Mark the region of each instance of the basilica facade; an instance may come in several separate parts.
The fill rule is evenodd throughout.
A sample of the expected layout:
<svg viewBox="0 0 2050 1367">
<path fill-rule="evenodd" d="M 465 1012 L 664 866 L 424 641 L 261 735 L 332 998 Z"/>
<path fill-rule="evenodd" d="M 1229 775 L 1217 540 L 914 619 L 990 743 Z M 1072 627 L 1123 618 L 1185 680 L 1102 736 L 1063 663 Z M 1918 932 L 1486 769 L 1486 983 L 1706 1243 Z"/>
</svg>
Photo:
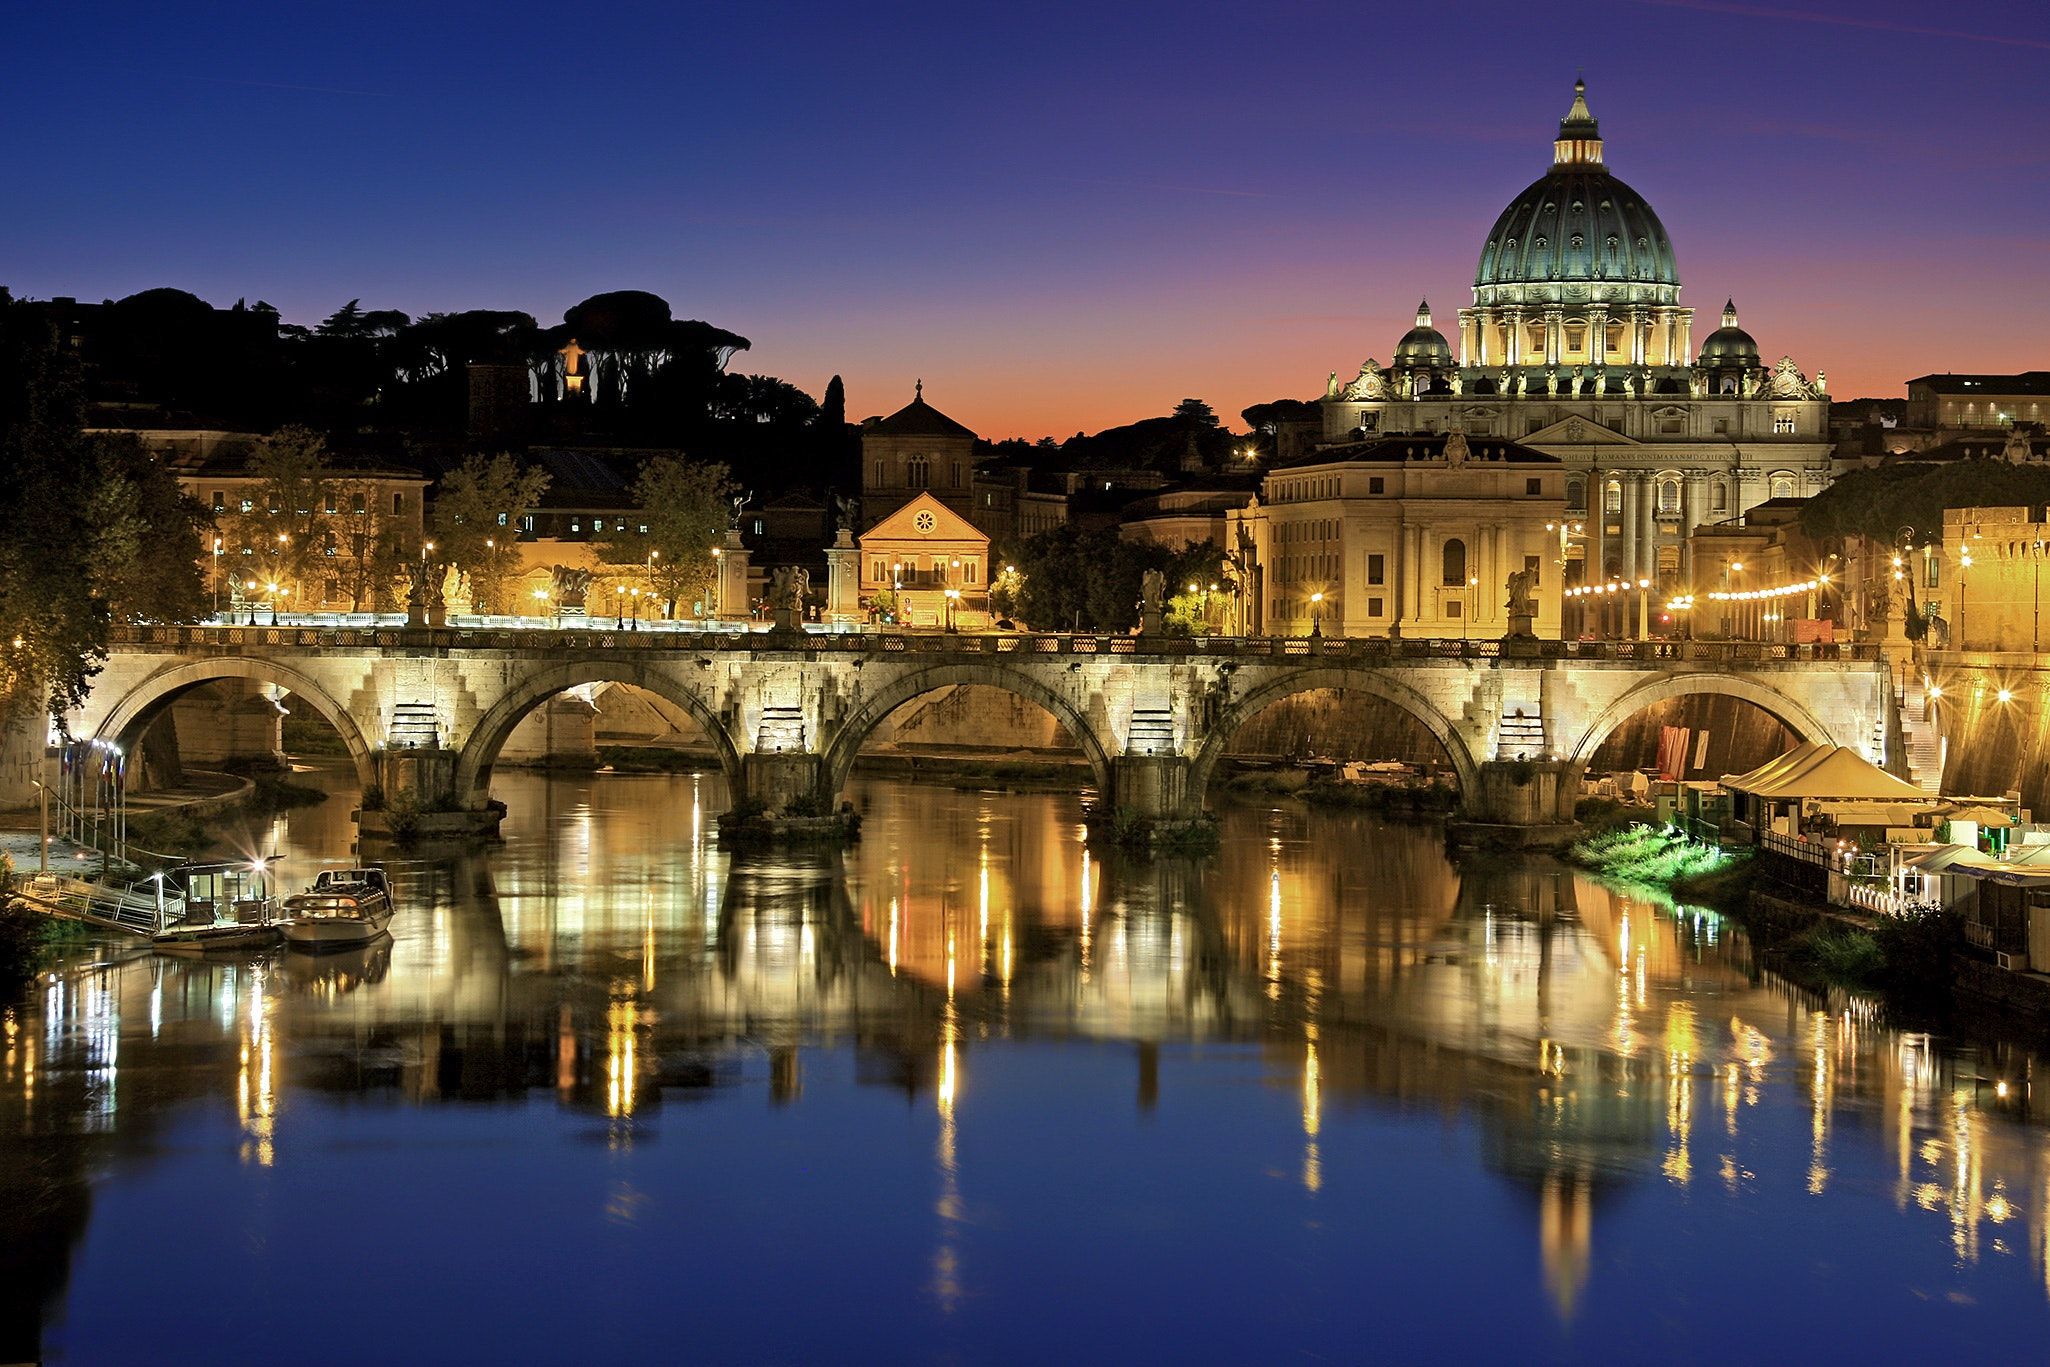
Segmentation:
<svg viewBox="0 0 2050 1367">
<path fill-rule="evenodd" d="M 1576 83 L 1573 103 L 1559 127 L 1550 169 L 1515 196 L 1490 228 L 1480 250 L 1471 306 L 1458 310 L 1456 349 L 1423 304 L 1385 366 L 1369 358 L 1350 379 L 1331 374 L 1323 404 L 1323 448 L 1334 457 L 1397 436 L 1460 433 L 1473 445 L 1503 441 L 1558 461 L 1568 526 L 1562 574 L 1548 576 L 1549 585 L 1646 579 L 1667 590 L 1691 584 L 1686 538 L 1696 526 L 1735 518 L 1768 498 L 1813 495 L 1830 479 L 1829 403 L 1820 371 L 1812 381 L 1787 356 L 1770 365 L 1730 303 L 1697 351 L 1672 242 L 1648 201 L 1610 172 L 1582 83 Z"/>
</svg>

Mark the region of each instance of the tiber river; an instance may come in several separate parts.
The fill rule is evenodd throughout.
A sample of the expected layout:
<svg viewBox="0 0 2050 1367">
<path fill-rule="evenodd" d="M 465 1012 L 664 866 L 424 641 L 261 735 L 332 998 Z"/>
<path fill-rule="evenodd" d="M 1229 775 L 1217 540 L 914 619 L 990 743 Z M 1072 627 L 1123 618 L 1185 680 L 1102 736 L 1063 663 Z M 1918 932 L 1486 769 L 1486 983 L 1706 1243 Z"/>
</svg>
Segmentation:
<svg viewBox="0 0 2050 1367">
<path fill-rule="evenodd" d="M 505 846 L 448 863 L 397 862 L 395 942 L 371 954 L 213 963 L 84 955 L 6 1012 L 0 1057 L 0 1357 L 82 1363 L 754 1361 L 1897 1361 L 1938 1355 L 2040 1361 L 2050 1340 L 2050 1149 L 2028 1052 L 1888 1029 L 1858 1000 L 1819 1000 L 1758 971 L 1734 926 L 1610 892 L 1547 861 L 1453 865 L 1435 829 L 1287 806 L 1229 809 L 1221 854 L 1205 865 L 1123 865 L 1084 850 L 1076 798 L 861 782 L 866 839 L 846 856 L 735 858 L 708 838 L 724 797 L 714 777 L 503 775 Z M 351 793 L 279 819 L 274 844 L 301 871 L 349 851 Z"/>
</svg>

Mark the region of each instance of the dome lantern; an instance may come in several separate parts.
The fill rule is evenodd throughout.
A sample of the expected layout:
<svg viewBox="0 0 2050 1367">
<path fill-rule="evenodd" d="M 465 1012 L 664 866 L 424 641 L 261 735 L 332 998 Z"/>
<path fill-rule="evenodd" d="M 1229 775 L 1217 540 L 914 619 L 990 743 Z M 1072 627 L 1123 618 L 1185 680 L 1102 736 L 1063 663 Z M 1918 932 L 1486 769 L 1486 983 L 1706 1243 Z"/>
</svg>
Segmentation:
<svg viewBox="0 0 2050 1367">
<path fill-rule="evenodd" d="M 1584 80 L 1576 79 L 1574 99 L 1567 115 L 1560 122 L 1558 138 L 1555 142 L 1555 167 L 1582 166 L 1600 166 L 1603 162 L 1602 144 L 1597 123 L 1586 102 Z"/>
</svg>

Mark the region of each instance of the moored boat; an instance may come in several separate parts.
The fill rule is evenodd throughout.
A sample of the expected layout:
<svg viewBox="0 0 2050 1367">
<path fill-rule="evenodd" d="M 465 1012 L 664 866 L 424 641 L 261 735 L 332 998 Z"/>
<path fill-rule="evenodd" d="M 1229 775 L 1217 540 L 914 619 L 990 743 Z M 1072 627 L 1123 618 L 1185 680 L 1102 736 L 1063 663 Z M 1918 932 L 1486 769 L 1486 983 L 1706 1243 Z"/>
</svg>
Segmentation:
<svg viewBox="0 0 2050 1367">
<path fill-rule="evenodd" d="M 386 875 L 381 867 L 367 866 L 323 871 L 307 890 L 286 900 L 281 928 L 288 948 L 309 952 L 360 947 L 383 935 L 394 911 Z"/>
<path fill-rule="evenodd" d="M 282 937 L 277 921 L 280 908 L 268 885 L 269 860 L 260 859 L 248 864 L 187 865 L 168 876 L 182 886 L 179 916 L 152 936 L 152 946 L 159 953 L 191 955 L 245 951 L 274 947 Z"/>
</svg>

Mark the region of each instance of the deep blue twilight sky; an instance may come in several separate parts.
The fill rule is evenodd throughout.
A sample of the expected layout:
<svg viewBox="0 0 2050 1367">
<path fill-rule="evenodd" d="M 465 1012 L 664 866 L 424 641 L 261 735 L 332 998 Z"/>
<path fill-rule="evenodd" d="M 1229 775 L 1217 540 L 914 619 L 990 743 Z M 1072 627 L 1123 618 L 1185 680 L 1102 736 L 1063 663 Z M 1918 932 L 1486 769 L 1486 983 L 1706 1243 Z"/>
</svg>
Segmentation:
<svg viewBox="0 0 2050 1367">
<path fill-rule="evenodd" d="M 21 295 L 102 298 L 172 284 L 221 304 L 260 297 L 309 324 L 350 298 L 414 313 L 475 307 L 524 308 L 545 323 L 598 290 L 641 287 L 754 342 L 735 367 L 784 376 L 815 394 L 843 372 L 853 417 L 894 409 L 923 375 L 932 401 L 990 437 L 1061 435 L 1154 414 L 1197 394 L 1231 417 L 1256 400 L 1321 394 L 1325 373 L 1387 356 L 1425 294 L 1449 331 L 1492 217 L 1543 168 L 1576 71 L 1585 72 L 1613 170 L 1649 197 L 1673 236 L 1698 341 L 1729 294 L 1767 353 L 1827 371 L 1833 393 L 1893 395 L 1916 373 L 2050 366 L 2039 319 L 2050 281 L 2050 5 L 2024 0 L 1934 6 L 1902 0 L 1586 0 L 1574 5 L 1478 2 L 1452 5 L 528 5 L 52 5 L 16 8 L 9 20 L 7 212 L 0 214 L 0 281 Z"/>
</svg>

